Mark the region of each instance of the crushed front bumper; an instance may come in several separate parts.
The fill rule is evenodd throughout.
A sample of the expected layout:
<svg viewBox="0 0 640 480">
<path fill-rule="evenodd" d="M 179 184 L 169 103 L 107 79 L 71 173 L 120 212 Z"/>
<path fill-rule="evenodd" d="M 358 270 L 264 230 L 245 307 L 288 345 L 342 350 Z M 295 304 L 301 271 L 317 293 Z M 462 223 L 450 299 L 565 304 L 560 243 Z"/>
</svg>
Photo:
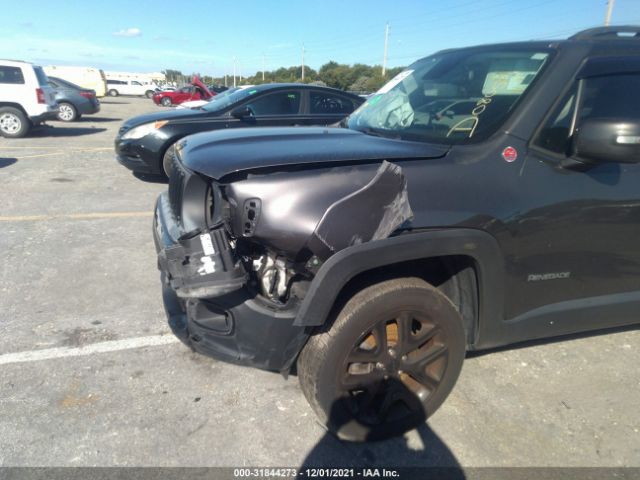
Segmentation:
<svg viewBox="0 0 640 480">
<path fill-rule="evenodd" d="M 170 327 L 176 336 L 196 351 L 229 362 L 277 371 L 285 371 L 290 368 L 309 335 L 308 329 L 293 325 L 298 308 L 296 304 L 285 308 L 277 308 L 252 291 L 247 284 L 247 277 L 241 264 L 236 259 L 223 228 L 189 234 L 182 232 L 171 211 L 167 194 L 163 193 L 158 199 L 155 210 L 153 230 L 162 282 L 163 300 Z"/>
</svg>

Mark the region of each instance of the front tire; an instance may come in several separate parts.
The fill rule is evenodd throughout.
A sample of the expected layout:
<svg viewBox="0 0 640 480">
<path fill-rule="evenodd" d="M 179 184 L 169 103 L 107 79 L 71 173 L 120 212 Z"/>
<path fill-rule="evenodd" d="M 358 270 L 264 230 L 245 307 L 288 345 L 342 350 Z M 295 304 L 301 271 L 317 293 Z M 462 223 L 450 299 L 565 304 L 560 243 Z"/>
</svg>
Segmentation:
<svg viewBox="0 0 640 480">
<path fill-rule="evenodd" d="M 400 278 L 382 282 L 361 290 L 346 303 L 329 329 L 311 337 L 298 359 L 298 374 L 302 390 L 315 412 L 328 429 L 342 439 L 352 441 L 380 440 L 401 434 L 422 424 L 442 403 L 451 391 L 459 375 L 465 354 L 465 334 L 461 316 L 448 298 L 436 288 L 418 278 Z"/>
<path fill-rule="evenodd" d="M 172 106 L 172 102 L 171 98 L 167 97 L 163 97 L 160 102 L 163 106 L 168 107 Z"/>
<path fill-rule="evenodd" d="M 21 110 L 11 107 L 2 107 L 0 110 L 0 135 L 7 138 L 20 138 L 25 136 L 28 132 L 30 128 L 30 122 Z"/>
<path fill-rule="evenodd" d="M 76 108 L 70 103 L 66 102 L 62 102 L 58 104 L 59 111 L 57 117 L 60 120 L 66 122 L 71 122 L 77 120 L 79 117 Z"/>
<path fill-rule="evenodd" d="M 119 95 L 119 93 L 118 91 L 114 89 L 110 89 L 108 92 L 108 95 L 112 97 L 115 97 Z"/>
<path fill-rule="evenodd" d="M 153 96 L 155 92 L 152 90 L 148 90 L 147 92 L 146 90 L 145 96 L 149 99 L 151 99 Z"/>
</svg>

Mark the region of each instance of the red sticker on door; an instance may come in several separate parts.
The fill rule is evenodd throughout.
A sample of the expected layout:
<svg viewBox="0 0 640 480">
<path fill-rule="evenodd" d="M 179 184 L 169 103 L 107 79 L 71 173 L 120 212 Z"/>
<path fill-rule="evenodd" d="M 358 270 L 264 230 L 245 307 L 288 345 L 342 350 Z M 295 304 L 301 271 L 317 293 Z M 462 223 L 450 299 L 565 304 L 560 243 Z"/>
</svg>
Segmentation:
<svg viewBox="0 0 640 480">
<path fill-rule="evenodd" d="M 508 146 L 503 150 L 502 155 L 503 159 L 509 163 L 514 162 L 517 158 L 518 154 L 516 149 L 512 146 Z"/>
</svg>

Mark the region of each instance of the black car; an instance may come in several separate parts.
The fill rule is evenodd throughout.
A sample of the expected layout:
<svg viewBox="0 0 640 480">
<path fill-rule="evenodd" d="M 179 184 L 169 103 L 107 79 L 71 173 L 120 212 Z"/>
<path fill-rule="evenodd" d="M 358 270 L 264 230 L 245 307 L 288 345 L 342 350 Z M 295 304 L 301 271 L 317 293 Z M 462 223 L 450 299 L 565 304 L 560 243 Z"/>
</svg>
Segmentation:
<svg viewBox="0 0 640 480">
<path fill-rule="evenodd" d="M 338 127 L 222 131 L 192 135 L 177 144 L 168 191 L 157 199 L 154 230 L 166 312 L 173 332 L 195 350 L 223 360 L 288 373 L 295 361 L 302 390 L 321 420 L 341 437 L 356 440 L 383 438 L 416 426 L 441 405 L 455 384 L 467 351 L 486 349 L 527 340 L 639 323 L 640 299 L 640 26 L 586 30 L 564 41 L 525 42 L 447 50 L 417 61 L 385 86 Z"/>
<path fill-rule="evenodd" d="M 144 115 L 127 120 L 121 127 L 115 140 L 115 146 L 118 162 L 139 174 L 160 174 L 168 172 L 173 150 L 172 146 L 183 137 L 195 133 L 213 130 L 248 127 L 326 125 L 336 123 L 355 110 L 364 100 L 357 96 L 331 88 L 298 84 L 266 84 L 236 91 L 228 95 L 213 98 L 208 104 L 196 109 L 179 109 Z"/>
<path fill-rule="evenodd" d="M 100 103 L 96 96 L 96 91 L 84 88 L 61 78 L 48 76 L 49 85 L 55 89 L 55 100 L 57 101 L 59 109 L 57 116 L 59 120 L 67 122 L 78 120 L 82 115 L 93 114 L 100 111 Z"/>
<path fill-rule="evenodd" d="M 230 88 L 229 87 L 221 85 L 207 85 L 208 89 L 212 92 L 219 93 L 221 93 L 228 90 Z"/>
</svg>

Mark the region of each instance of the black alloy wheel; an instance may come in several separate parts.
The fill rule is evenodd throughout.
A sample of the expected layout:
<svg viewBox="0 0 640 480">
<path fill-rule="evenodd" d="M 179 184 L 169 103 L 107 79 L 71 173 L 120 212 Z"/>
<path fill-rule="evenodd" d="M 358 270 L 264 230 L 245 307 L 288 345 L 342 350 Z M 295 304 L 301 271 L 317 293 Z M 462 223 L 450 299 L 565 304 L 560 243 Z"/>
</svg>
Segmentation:
<svg viewBox="0 0 640 480">
<path fill-rule="evenodd" d="M 401 434 L 420 425 L 438 408 L 451 391 L 460 372 L 465 353 L 465 334 L 461 317 L 455 307 L 441 291 L 418 278 L 400 278 L 379 283 L 366 288 L 355 295 L 345 304 L 330 329 L 312 336 L 299 357 L 298 372 L 303 392 L 323 423 L 341 438 L 354 441 L 377 440 Z"/>
</svg>

